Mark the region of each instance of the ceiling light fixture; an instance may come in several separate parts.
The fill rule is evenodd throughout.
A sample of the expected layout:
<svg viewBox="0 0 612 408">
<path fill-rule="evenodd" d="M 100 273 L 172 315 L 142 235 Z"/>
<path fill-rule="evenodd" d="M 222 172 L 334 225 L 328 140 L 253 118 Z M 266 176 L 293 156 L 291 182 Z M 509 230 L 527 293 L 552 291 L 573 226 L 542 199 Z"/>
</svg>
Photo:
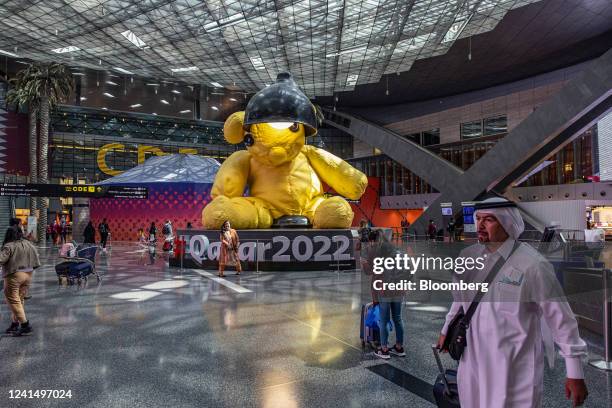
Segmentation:
<svg viewBox="0 0 612 408">
<path fill-rule="evenodd" d="M 357 81 L 359 77 L 359 74 L 349 74 L 347 77 L 346 86 L 351 87 L 351 86 L 355 86 Z"/>
<path fill-rule="evenodd" d="M 110 98 L 114 98 L 114 95 L 111 94 L 107 92 L 104 92 L 103 95 L 108 97 Z"/>
<path fill-rule="evenodd" d="M 6 55 L 12 57 L 19 58 L 19 55 L 16 54 L 8 51 L 2 50 L 0 48 L 0 54 Z"/>
<path fill-rule="evenodd" d="M 175 73 L 190 72 L 198 70 L 199 68 L 195 66 L 191 66 L 189 67 L 171 68 L 171 72 Z"/>
<path fill-rule="evenodd" d="M 73 52 L 78 51 L 81 49 L 75 46 L 66 46 L 68 47 L 64 47 L 51 50 L 53 52 L 60 54 Z"/>
<path fill-rule="evenodd" d="M 153 112 L 152 115 L 157 116 L 157 113 Z"/>
<path fill-rule="evenodd" d="M 216 82 L 211 82 L 211 85 L 215 86 L 213 87 L 221 88 L 223 87 L 220 83 Z"/>
<path fill-rule="evenodd" d="M 108 110 L 108 108 L 104 107 L 100 108 L 103 110 Z"/>
<path fill-rule="evenodd" d="M 183 114 L 189 113 L 192 111 L 190 110 L 183 110 L 178 113 Z"/>
<path fill-rule="evenodd" d="M 367 45 L 359 45 L 357 46 L 349 47 L 339 51 L 339 52 L 328 54 L 327 53 L 326 58 L 328 58 L 338 56 L 345 54 L 351 53 L 355 53 L 368 50 L 367 49 Z"/>
<path fill-rule="evenodd" d="M 217 21 L 209 22 L 202 27 L 208 32 L 212 32 L 220 29 L 226 27 L 241 23 L 245 23 L 247 22 L 243 14 L 240 13 L 220 19 Z"/>
<path fill-rule="evenodd" d="M 466 26 L 473 16 L 475 14 L 470 14 L 467 18 L 454 22 L 449 29 L 445 35 L 441 43 L 451 42 L 456 40 L 460 35 Z"/>
<path fill-rule="evenodd" d="M 157 83 L 146 83 L 146 86 L 156 86 L 156 87 L 160 85 Z"/>
<path fill-rule="evenodd" d="M 256 70 L 260 70 L 265 69 L 265 66 L 261 57 L 250 57 L 250 60 L 253 66 Z"/>
<path fill-rule="evenodd" d="M 237 99 L 233 98 L 229 98 L 230 101 L 237 102 Z"/>
<path fill-rule="evenodd" d="M 172 93 L 177 94 L 181 94 L 181 92 L 175 89 L 171 91 Z"/>
<path fill-rule="evenodd" d="M 170 104 L 169 102 L 164 99 L 161 99 L 161 103 L 168 105 Z"/>
<path fill-rule="evenodd" d="M 143 41 L 130 30 L 125 31 L 120 34 L 126 38 L 126 39 L 139 48 L 143 48 L 146 45 L 144 41 Z"/>
<path fill-rule="evenodd" d="M 138 103 L 136 104 L 130 105 L 130 108 L 137 108 L 142 106 L 142 104 Z"/>
<path fill-rule="evenodd" d="M 212 109 L 216 111 L 220 110 L 219 109 L 219 108 L 215 106 L 211 106 L 211 110 Z"/>
<path fill-rule="evenodd" d="M 118 84 L 112 81 L 108 80 L 107 82 L 106 80 L 106 84 L 110 85 L 117 86 Z"/>
<path fill-rule="evenodd" d="M 124 69 L 120 67 L 113 67 L 112 69 L 118 72 L 129 75 L 133 75 L 134 73 L 125 69 Z"/>
<path fill-rule="evenodd" d="M 87 100 L 87 98 L 82 96 L 81 95 L 80 100 L 83 101 Z"/>
</svg>

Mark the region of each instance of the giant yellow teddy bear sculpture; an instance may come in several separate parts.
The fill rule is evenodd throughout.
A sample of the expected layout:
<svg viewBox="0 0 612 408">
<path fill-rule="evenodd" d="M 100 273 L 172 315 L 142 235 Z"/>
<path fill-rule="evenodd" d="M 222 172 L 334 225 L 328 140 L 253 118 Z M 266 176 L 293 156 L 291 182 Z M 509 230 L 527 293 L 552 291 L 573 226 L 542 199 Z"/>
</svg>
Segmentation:
<svg viewBox="0 0 612 408">
<path fill-rule="evenodd" d="M 348 202 L 340 196 L 328 196 L 323 193 L 323 181 L 341 195 L 352 200 L 360 199 L 367 186 L 367 177 L 345 161 L 324 150 L 304 144 L 306 137 L 317 133 L 317 113 L 315 108 L 297 86 L 288 73 L 280 73 L 276 82 L 260 91 L 251 99 L 244 112 L 236 112 L 228 117 L 224 125 L 224 137 L 231 144 L 245 142 L 247 150 L 236 151 L 224 161 L 217 174 L 211 192 L 212 200 L 204 209 L 202 215 L 203 225 L 208 229 L 219 229 L 225 220 L 229 220 L 233 228 L 240 229 L 269 228 L 275 220 L 285 216 L 304 216 L 316 228 L 350 228 L 354 215 Z M 249 196 L 243 196 L 247 185 Z"/>
</svg>

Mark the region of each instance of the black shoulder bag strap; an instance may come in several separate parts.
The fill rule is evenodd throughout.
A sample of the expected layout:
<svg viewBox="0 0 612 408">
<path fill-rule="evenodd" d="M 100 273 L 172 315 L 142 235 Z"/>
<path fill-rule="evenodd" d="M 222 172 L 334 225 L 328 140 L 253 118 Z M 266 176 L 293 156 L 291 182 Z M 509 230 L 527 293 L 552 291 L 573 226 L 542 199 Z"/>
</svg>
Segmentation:
<svg viewBox="0 0 612 408">
<path fill-rule="evenodd" d="M 514 245 L 510 253 L 505 260 L 500 254 L 500 257 L 494 265 L 490 272 L 488 274 L 484 282 L 487 283 L 487 287 L 491 283 L 506 262 L 520 245 L 520 241 L 515 241 Z M 485 292 L 479 291 L 474 298 L 469 307 L 463 318 L 463 321 L 466 326 L 469 326 L 470 321 L 473 316 L 478 305 L 480 301 L 485 294 Z"/>
</svg>

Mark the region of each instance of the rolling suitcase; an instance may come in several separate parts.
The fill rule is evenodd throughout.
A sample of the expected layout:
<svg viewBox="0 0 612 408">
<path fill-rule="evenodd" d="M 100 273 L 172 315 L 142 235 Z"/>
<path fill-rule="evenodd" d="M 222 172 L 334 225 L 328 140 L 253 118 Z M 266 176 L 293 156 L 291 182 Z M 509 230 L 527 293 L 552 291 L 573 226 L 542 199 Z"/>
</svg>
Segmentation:
<svg viewBox="0 0 612 408">
<path fill-rule="evenodd" d="M 378 343 L 380 342 L 380 330 L 376 327 L 373 328 L 366 325 L 366 319 L 369 313 L 375 305 L 371 302 L 362 306 L 361 312 L 360 331 L 360 336 L 362 344 L 362 348 L 365 348 L 366 344 L 370 345 L 371 347 L 376 348 Z"/>
<path fill-rule="evenodd" d="M 439 408 L 460 408 L 459 398 L 457 384 L 457 370 L 444 369 L 436 345 L 432 345 L 432 348 L 440 374 L 437 377 L 433 388 L 433 392 L 436 404 Z"/>
</svg>

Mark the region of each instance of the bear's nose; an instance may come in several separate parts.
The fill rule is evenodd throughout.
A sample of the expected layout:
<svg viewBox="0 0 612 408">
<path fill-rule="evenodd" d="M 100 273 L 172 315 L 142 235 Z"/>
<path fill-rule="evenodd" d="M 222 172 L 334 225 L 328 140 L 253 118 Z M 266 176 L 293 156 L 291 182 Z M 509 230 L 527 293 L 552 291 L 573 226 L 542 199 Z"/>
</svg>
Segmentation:
<svg viewBox="0 0 612 408">
<path fill-rule="evenodd" d="M 280 147 L 272 147 L 270 151 L 269 156 L 270 158 L 273 163 L 280 163 L 286 160 L 287 156 L 286 150 L 284 148 Z"/>
</svg>

